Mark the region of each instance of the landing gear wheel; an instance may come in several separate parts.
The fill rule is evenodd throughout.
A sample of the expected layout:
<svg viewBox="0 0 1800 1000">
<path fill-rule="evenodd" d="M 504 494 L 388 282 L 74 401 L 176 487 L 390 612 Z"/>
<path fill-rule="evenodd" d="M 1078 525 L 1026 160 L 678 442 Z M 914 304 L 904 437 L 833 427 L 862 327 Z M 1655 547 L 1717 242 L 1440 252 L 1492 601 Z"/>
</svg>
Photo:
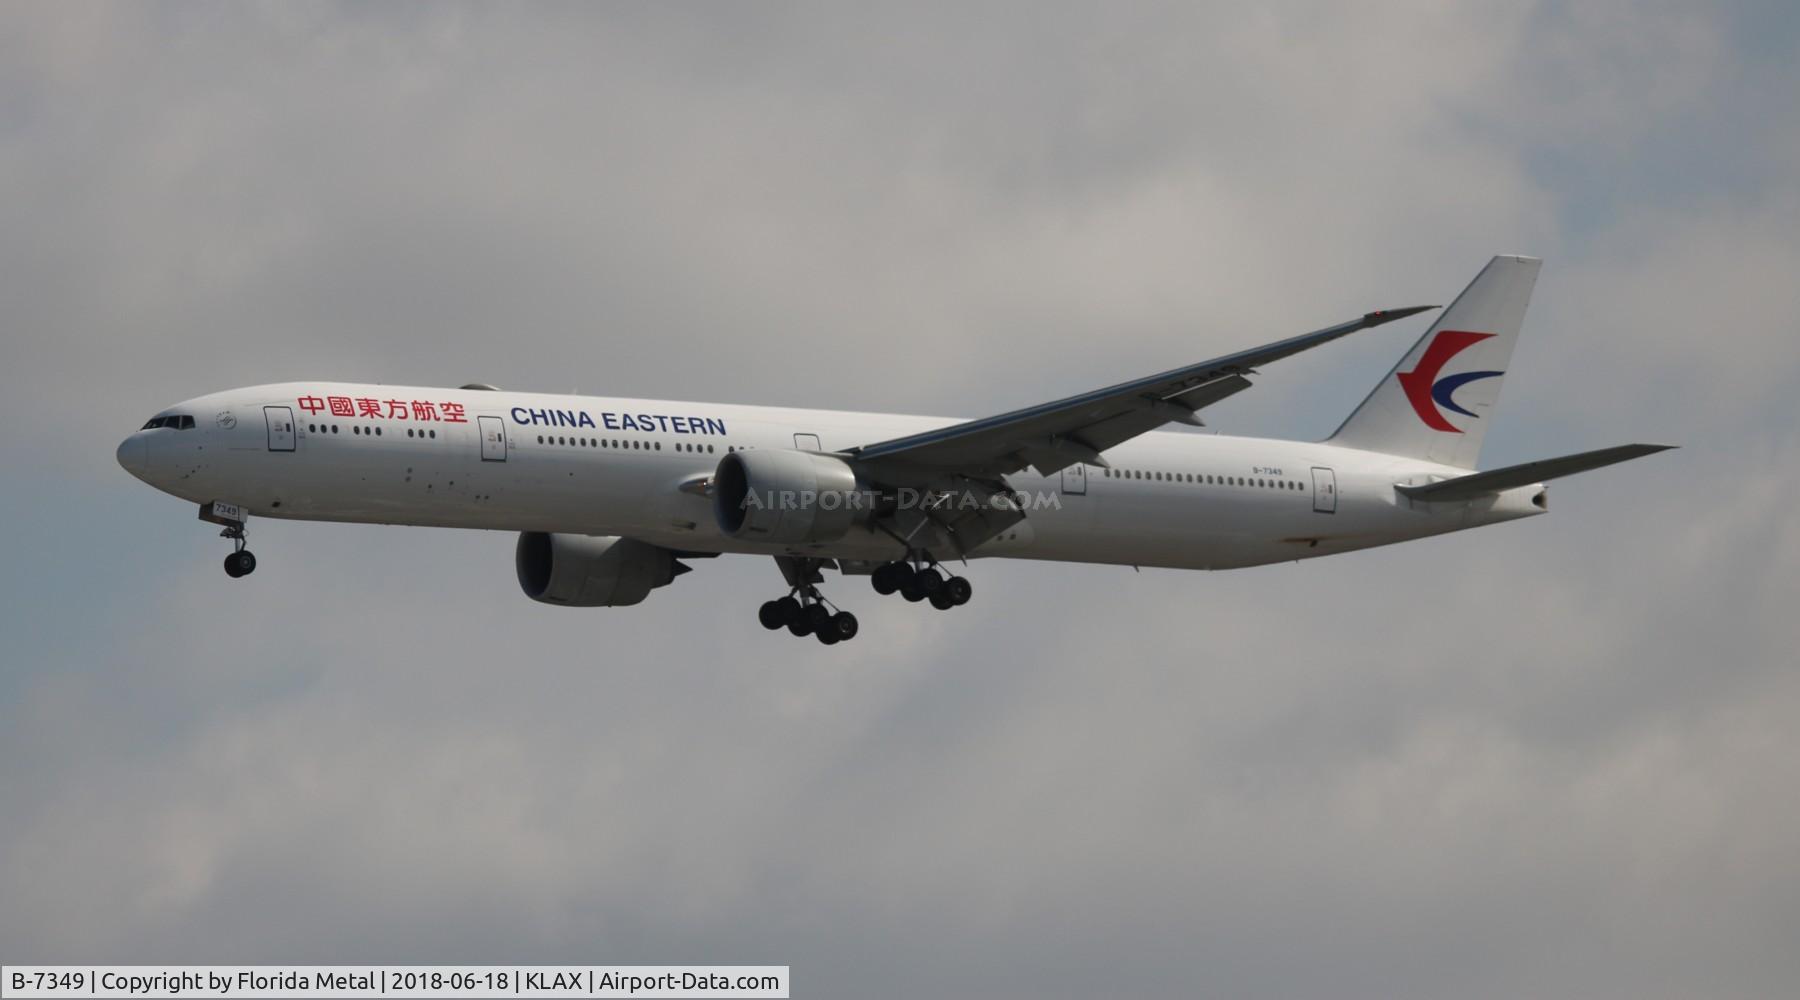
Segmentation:
<svg viewBox="0 0 1800 1000">
<path fill-rule="evenodd" d="M 846 641 L 852 639 L 858 634 L 859 624 L 855 616 L 848 612 L 839 612 L 831 617 L 829 629 L 825 630 L 835 635 L 839 641 Z"/>
<path fill-rule="evenodd" d="M 815 603 L 808 606 L 806 610 L 807 621 L 810 629 L 816 633 L 829 632 L 833 614 L 823 604 Z"/>
<path fill-rule="evenodd" d="M 240 550 L 225 557 L 224 568 L 227 575 L 235 579 L 248 575 L 253 572 L 256 567 L 256 561 L 254 555 L 247 550 Z"/>
<path fill-rule="evenodd" d="M 943 575 L 934 568 L 929 568 L 917 573 L 915 585 L 920 592 L 927 596 L 935 594 L 941 590 L 945 583 Z"/>
<path fill-rule="evenodd" d="M 972 596 L 972 586 L 967 579 L 959 576 L 954 576 L 945 582 L 945 592 L 952 600 L 954 605 L 958 606 L 968 603 Z"/>
<path fill-rule="evenodd" d="M 940 590 L 929 595 L 930 604 L 939 610 L 948 610 L 956 606 L 954 598 L 945 590 Z"/>
<path fill-rule="evenodd" d="M 803 618 L 803 609 L 799 601 L 790 595 L 772 602 L 778 605 L 782 625 L 791 625 Z"/>
<path fill-rule="evenodd" d="M 904 599 L 910 602 L 915 603 L 925 599 L 926 595 L 919 587 L 915 581 L 903 587 L 900 592 Z"/>
<path fill-rule="evenodd" d="M 759 620 L 763 627 L 771 631 L 780 629 L 786 625 L 787 621 L 786 609 L 783 604 L 783 599 L 769 600 L 760 606 L 758 614 Z"/>
<path fill-rule="evenodd" d="M 813 626 L 807 616 L 802 615 L 788 622 L 787 629 L 793 636 L 803 637 L 813 633 Z"/>
<path fill-rule="evenodd" d="M 825 629 L 814 633 L 818 641 L 823 645 L 829 646 L 837 644 L 841 639 L 836 633 L 829 629 Z"/>
<path fill-rule="evenodd" d="M 900 583 L 896 569 L 901 564 L 889 563 L 876 568 L 871 577 L 871 583 L 873 588 L 877 593 L 885 596 L 894 593 L 899 589 Z"/>
</svg>

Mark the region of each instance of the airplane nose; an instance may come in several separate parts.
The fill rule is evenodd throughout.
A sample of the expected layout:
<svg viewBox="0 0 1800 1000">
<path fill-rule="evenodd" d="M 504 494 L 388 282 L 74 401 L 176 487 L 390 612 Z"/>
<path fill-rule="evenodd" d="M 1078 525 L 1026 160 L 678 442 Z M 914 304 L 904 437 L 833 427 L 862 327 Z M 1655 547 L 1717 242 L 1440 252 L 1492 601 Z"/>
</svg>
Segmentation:
<svg viewBox="0 0 1800 1000">
<path fill-rule="evenodd" d="M 118 463 L 127 471 L 142 479 L 148 467 L 148 443 L 143 434 L 135 434 L 123 441 L 119 446 L 116 453 Z"/>
</svg>

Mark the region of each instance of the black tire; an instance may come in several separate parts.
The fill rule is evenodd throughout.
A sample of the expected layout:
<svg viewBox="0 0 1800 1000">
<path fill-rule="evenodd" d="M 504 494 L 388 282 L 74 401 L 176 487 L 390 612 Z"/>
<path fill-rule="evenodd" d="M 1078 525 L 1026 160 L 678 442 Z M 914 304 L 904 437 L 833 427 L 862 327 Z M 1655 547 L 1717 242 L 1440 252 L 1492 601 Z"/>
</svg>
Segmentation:
<svg viewBox="0 0 1800 1000">
<path fill-rule="evenodd" d="M 250 575 L 256 568 L 256 559 L 251 552 L 246 549 L 237 553 L 240 575 Z"/>
<path fill-rule="evenodd" d="M 928 597 L 933 607 L 939 610 L 948 610 L 955 607 L 956 603 L 947 591 L 941 589 Z"/>
<path fill-rule="evenodd" d="M 808 606 L 806 611 L 808 623 L 812 631 L 817 632 L 829 631 L 832 614 L 823 604 L 815 603 Z"/>
<path fill-rule="evenodd" d="M 813 630 L 811 622 L 804 618 L 788 623 L 787 628 L 792 635 L 799 637 L 803 637 L 812 634 Z"/>
<path fill-rule="evenodd" d="M 968 603 L 972 596 L 972 586 L 967 579 L 959 576 L 953 576 L 946 582 L 945 591 L 953 600 L 955 605 L 960 606 Z"/>
<path fill-rule="evenodd" d="M 891 564 L 894 566 L 893 577 L 897 591 L 904 592 L 909 586 L 913 586 L 917 577 L 917 571 L 912 565 L 903 562 Z"/>
<path fill-rule="evenodd" d="M 909 584 L 901 589 L 900 593 L 906 601 L 915 603 L 922 600 L 926 597 L 925 593 L 915 584 Z"/>
<path fill-rule="evenodd" d="M 836 644 L 842 640 L 833 632 L 829 629 L 825 629 L 814 633 L 817 640 L 823 645 L 829 646 Z"/>
<path fill-rule="evenodd" d="M 800 603 L 790 595 L 776 601 L 780 608 L 781 624 L 790 626 L 803 618 L 803 609 Z"/>
<path fill-rule="evenodd" d="M 233 553 L 226 556 L 223 564 L 225 573 L 230 577 L 234 579 L 241 577 L 243 574 L 238 567 L 237 553 Z"/>
<path fill-rule="evenodd" d="M 846 641 L 854 638 L 859 630 L 859 624 L 855 616 L 848 612 L 840 612 L 832 617 L 830 631 L 834 633 L 840 641 Z"/>
<path fill-rule="evenodd" d="M 871 585 L 876 592 L 884 596 L 894 593 L 899 588 L 894 571 L 895 564 L 889 563 L 879 567 L 871 574 Z"/>
<path fill-rule="evenodd" d="M 920 591 L 928 596 L 939 592 L 944 584 L 944 576 L 934 568 L 929 568 L 918 573 L 916 585 Z"/>
<path fill-rule="evenodd" d="M 780 599 L 764 602 L 760 607 L 758 613 L 759 621 L 764 628 L 772 631 L 782 628 L 787 623 Z"/>
</svg>

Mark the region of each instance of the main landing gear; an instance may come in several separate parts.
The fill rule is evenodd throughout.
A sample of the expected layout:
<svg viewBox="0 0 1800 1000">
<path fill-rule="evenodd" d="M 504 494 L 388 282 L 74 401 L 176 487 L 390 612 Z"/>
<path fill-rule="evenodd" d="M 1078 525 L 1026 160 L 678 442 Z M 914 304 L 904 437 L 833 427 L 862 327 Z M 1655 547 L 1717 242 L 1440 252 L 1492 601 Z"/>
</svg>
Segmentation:
<svg viewBox="0 0 1800 1000">
<path fill-rule="evenodd" d="M 827 646 L 856 637 L 859 627 L 856 617 L 851 613 L 837 609 L 823 598 L 817 587 L 807 584 L 793 589 L 788 596 L 766 602 L 759 608 L 759 620 L 764 627 L 772 631 L 785 628 L 793 635 L 800 637 L 811 635 Z"/>
<path fill-rule="evenodd" d="M 898 593 L 909 602 L 929 601 L 934 608 L 945 610 L 966 604 L 972 596 L 972 586 L 966 578 L 953 575 L 946 577 L 936 565 L 916 566 L 909 562 L 892 562 L 878 567 L 871 576 L 871 584 L 876 592 L 883 595 Z"/>
<path fill-rule="evenodd" d="M 818 585 L 823 582 L 823 559 L 782 556 L 775 558 L 790 588 L 787 596 L 763 603 L 759 610 L 759 622 L 772 632 L 784 628 L 797 637 L 811 635 L 823 644 L 831 645 L 854 638 L 858 631 L 857 617 L 836 607 L 822 596 Z M 946 610 L 969 602 L 973 588 L 966 578 L 942 573 L 935 560 L 923 552 L 910 554 L 905 561 L 882 564 L 872 574 L 873 588 L 882 595 L 898 593 L 910 602 L 929 601 L 935 609 Z"/>
</svg>

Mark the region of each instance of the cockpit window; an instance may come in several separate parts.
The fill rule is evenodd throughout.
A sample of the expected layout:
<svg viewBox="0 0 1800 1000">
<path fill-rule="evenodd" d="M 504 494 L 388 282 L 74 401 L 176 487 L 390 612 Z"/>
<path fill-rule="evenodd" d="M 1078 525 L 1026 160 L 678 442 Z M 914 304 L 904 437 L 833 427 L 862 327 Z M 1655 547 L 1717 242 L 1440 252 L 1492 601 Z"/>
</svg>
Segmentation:
<svg viewBox="0 0 1800 1000">
<path fill-rule="evenodd" d="M 161 428 L 185 430 L 186 429 L 193 429 L 196 425 L 193 415 L 166 415 L 152 418 L 141 429 L 147 430 Z"/>
</svg>

